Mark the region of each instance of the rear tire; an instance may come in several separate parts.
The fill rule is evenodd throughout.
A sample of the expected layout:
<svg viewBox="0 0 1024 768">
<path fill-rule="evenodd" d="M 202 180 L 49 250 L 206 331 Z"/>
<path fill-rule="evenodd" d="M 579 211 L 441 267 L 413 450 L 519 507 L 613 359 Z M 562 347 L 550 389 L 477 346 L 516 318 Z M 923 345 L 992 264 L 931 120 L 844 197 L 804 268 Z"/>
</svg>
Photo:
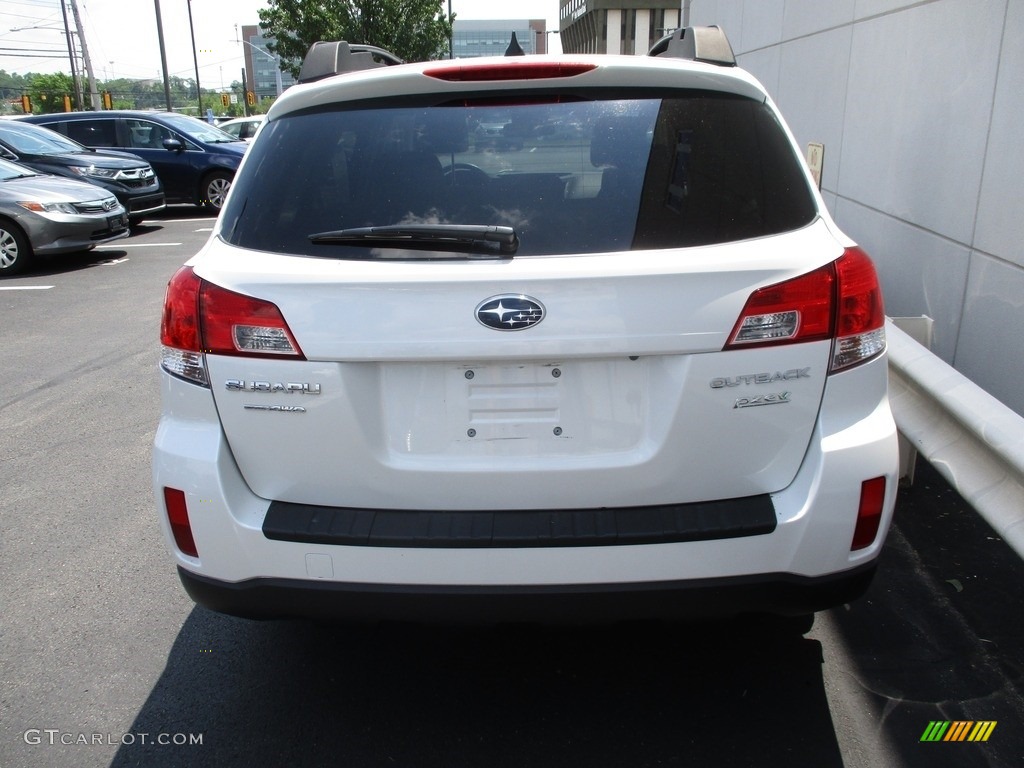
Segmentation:
<svg viewBox="0 0 1024 768">
<path fill-rule="evenodd" d="M 212 212 L 219 213 L 233 181 L 233 174 L 221 171 L 216 171 L 205 177 L 202 183 L 201 200 L 203 207 Z"/>
<path fill-rule="evenodd" d="M 22 272 L 33 257 L 32 250 L 27 238 L 15 224 L 6 220 L 0 219 L 0 276 L 14 275 Z"/>
</svg>

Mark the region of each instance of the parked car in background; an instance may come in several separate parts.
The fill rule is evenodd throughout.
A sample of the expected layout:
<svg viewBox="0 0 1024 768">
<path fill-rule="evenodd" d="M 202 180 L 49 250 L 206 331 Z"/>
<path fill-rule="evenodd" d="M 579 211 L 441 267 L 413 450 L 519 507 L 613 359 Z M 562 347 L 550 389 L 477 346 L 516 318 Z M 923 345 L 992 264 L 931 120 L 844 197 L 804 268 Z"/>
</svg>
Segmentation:
<svg viewBox="0 0 1024 768">
<path fill-rule="evenodd" d="M 265 115 L 254 116 L 231 119 L 217 125 L 217 127 L 226 132 L 239 139 L 247 141 L 251 140 L 255 135 L 256 131 L 265 120 Z"/>
<path fill-rule="evenodd" d="M 116 148 L 136 154 L 151 164 L 162 181 L 168 202 L 201 205 L 215 212 L 220 210 L 246 148 L 246 143 L 201 120 L 177 113 L 113 110 L 112 111 L 67 113 L 31 116 L 22 119 L 44 125 L 90 147 L 97 148 Z"/>
<path fill-rule="evenodd" d="M 0 159 L 0 277 L 20 273 L 36 257 L 89 250 L 100 244 L 127 237 L 129 233 L 127 212 L 114 195 L 90 183 L 41 173 L 15 163 Z"/>
<path fill-rule="evenodd" d="M 0 158 L 16 162 L 41 172 L 75 179 L 91 183 L 113 194 L 127 211 L 131 223 L 135 224 L 166 207 L 163 188 L 152 167 L 136 155 L 115 151 L 96 151 L 45 127 L 27 124 L 21 120 L 0 120 Z"/>
<path fill-rule="evenodd" d="M 468 621 L 629 619 L 755 613 L 802 615 L 853 600 L 871 583 L 892 517 L 898 478 L 897 434 L 888 399 L 885 323 L 880 285 L 872 260 L 832 220 L 797 144 L 762 84 L 739 67 L 719 28 L 679 29 L 657 56 L 511 56 L 374 67 L 369 55 L 339 42 L 313 46 L 298 81 L 270 109 L 207 243 L 168 282 L 161 333 L 163 410 L 154 445 L 154 500 L 172 559 L 192 599 L 219 611 L 250 617 L 326 616 Z"/>
</svg>

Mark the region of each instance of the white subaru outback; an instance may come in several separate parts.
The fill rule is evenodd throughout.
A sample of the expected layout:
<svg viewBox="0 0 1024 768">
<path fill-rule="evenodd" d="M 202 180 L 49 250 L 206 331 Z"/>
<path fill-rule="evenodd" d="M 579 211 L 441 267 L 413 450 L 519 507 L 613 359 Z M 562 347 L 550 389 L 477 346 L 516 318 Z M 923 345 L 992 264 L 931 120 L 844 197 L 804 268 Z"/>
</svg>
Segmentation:
<svg viewBox="0 0 1024 768">
<path fill-rule="evenodd" d="M 168 283 L 162 326 L 162 415 L 155 441 L 154 484 L 162 527 L 185 589 L 197 603 L 237 616 L 439 620 L 568 620 L 812 612 L 856 598 L 870 582 L 892 516 L 897 476 L 896 432 L 888 402 L 883 303 L 873 262 L 831 221 L 791 135 L 762 86 L 736 65 L 723 34 L 715 27 L 686 29 L 647 56 L 502 57 L 380 66 L 381 52 L 337 43 L 313 46 L 299 84 L 278 100 L 246 156 L 210 240 Z"/>
</svg>

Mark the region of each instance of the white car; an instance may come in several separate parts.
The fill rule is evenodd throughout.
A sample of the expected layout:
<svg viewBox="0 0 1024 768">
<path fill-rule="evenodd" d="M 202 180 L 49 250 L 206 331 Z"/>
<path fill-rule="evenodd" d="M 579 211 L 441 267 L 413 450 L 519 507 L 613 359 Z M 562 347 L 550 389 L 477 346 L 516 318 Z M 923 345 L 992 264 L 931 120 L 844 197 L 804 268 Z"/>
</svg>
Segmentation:
<svg viewBox="0 0 1024 768">
<path fill-rule="evenodd" d="M 768 613 L 802 615 L 856 598 L 871 580 L 891 520 L 898 476 L 896 431 L 889 407 L 882 296 L 873 263 L 831 220 L 786 125 L 760 83 L 735 65 L 723 34 L 715 27 L 684 30 L 651 56 L 519 56 L 372 67 L 371 55 L 338 43 L 313 46 L 299 84 L 278 100 L 248 152 L 208 244 L 169 280 L 162 326 L 163 411 L 155 441 L 153 480 L 161 525 L 185 589 L 199 604 L 239 616 L 568 621 Z M 474 128 L 499 122 L 518 145 L 503 149 Z"/>
<path fill-rule="evenodd" d="M 265 119 L 264 115 L 253 116 L 229 119 L 217 125 L 218 128 L 227 133 L 240 140 L 249 141 L 254 137 L 257 130 Z"/>
</svg>

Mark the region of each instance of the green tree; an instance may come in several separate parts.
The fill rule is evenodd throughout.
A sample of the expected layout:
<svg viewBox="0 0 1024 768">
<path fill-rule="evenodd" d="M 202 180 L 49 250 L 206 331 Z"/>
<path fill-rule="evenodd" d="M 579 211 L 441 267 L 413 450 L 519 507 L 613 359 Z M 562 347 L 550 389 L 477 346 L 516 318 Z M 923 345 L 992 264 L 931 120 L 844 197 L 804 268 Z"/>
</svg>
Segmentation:
<svg viewBox="0 0 1024 768">
<path fill-rule="evenodd" d="M 65 111 L 64 97 L 69 96 L 73 108 L 77 107 L 74 84 L 69 74 L 61 73 L 33 75 L 29 87 L 29 94 L 32 99 L 33 111 L 40 113 L 56 113 Z"/>
<path fill-rule="evenodd" d="M 266 35 L 275 39 L 267 45 L 271 51 L 280 55 L 282 68 L 297 76 L 307 50 L 314 42 L 342 40 L 381 47 L 408 61 L 424 61 L 447 56 L 454 15 L 449 19 L 443 10 L 444 0 L 340 0 L 328 4 L 320 0 L 267 0 L 268 7 L 259 11 L 261 25 Z"/>
</svg>

